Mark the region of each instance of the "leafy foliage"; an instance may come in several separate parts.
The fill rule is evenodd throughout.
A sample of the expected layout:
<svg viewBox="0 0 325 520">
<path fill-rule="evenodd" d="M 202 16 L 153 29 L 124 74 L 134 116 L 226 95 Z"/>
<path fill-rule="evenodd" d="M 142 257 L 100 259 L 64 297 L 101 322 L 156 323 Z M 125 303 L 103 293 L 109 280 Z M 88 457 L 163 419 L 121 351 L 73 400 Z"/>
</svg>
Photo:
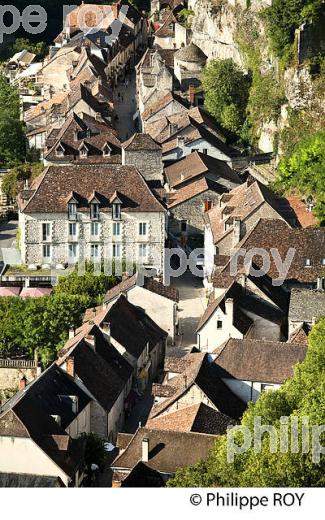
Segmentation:
<svg viewBox="0 0 325 520">
<path fill-rule="evenodd" d="M 84 312 L 88 307 L 98 304 L 107 290 L 119 281 L 114 277 L 108 277 L 104 275 L 95 275 L 92 266 L 87 264 L 85 276 L 78 276 L 76 271 L 65 277 L 61 277 L 51 296 L 33 299 L 31 298 L 23 299 L 12 297 L 0 299 L 0 356 L 17 356 L 22 355 L 34 357 L 36 351 L 45 367 L 56 358 L 57 351 L 61 349 L 67 340 L 69 328 L 73 326 L 77 327 L 81 325 Z"/>
<path fill-rule="evenodd" d="M 16 164 L 24 160 L 26 153 L 26 148 L 24 130 L 24 126 L 20 118 L 20 102 L 18 93 L 16 89 L 8 84 L 5 77 L 0 74 L 0 165 L 6 166 Z"/>
<path fill-rule="evenodd" d="M 315 213 L 318 218 L 320 223 L 325 223 L 325 132 L 321 131 L 307 138 L 297 145 L 292 154 L 282 160 L 279 166 L 279 174 L 274 187 L 279 191 L 286 192 L 295 191 L 302 195 L 313 196 L 317 201 L 315 209 Z"/>
<path fill-rule="evenodd" d="M 273 0 L 272 6 L 268 7 L 264 12 L 267 21 L 268 31 L 272 44 L 273 50 L 278 57 L 283 57 L 289 50 L 294 40 L 295 31 L 303 22 L 311 19 L 315 20 L 320 13 L 322 8 L 322 0 Z"/>
<path fill-rule="evenodd" d="M 84 439 L 86 443 L 85 448 L 85 456 L 84 454 L 85 463 L 89 471 L 92 464 L 96 464 L 100 467 L 102 467 L 105 461 L 105 457 L 106 453 L 104 447 L 104 440 L 95 433 L 92 432 L 88 433 L 81 433 L 80 438 Z"/>
<path fill-rule="evenodd" d="M 242 125 L 245 119 L 245 113 L 248 97 L 250 82 L 249 77 L 230 59 L 225 60 L 213 60 L 205 67 L 202 77 L 202 84 L 205 95 L 205 106 L 212 116 L 227 130 L 232 133 L 239 133 Z"/>
<path fill-rule="evenodd" d="M 2 190 L 12 202 L 15 200 L 19 191 L 19 182 L 27 180 L 32 180 L 42 173 L 44 167 L 42 163 L 25 163 L 14 167 L 9 170 L 3 177 Z"/>
<path fill-rule="evenodd" d="M 27 50 L 32 53 L 36 55 L 36 59 L 42 59 L 46 56 L 48 49 L 48 48 L 45 42 L 40 42 L 34 43 L 29 40 L 30 39 L 24 38 L 17 38 L 14 43 L 12 47 L 12 54 L 20 52 L 24 50 Z"/>
<path fill-rule="evenodd" d="M 235 456 L 234 463 L 227 463 L 227 435 L 219 437 L 207 460 L 185 469 L 177 471 L 174 479 L 168 482 L 168 487 L 197 487 L 201 486 L 242 487 L 278 487 L 323 486 L 325 482 L 325 458 L 322 454 L 319 464 L 312 460 L 312 449 L 304 454 L 300 442 L 298 453 L 291 453 L 290 448 L 287 453 L 283 453 L 279 450 L 275 453 L 270 453 L 269 437 L 266 433 L 262 438 L 261 448 L 260 452 L 251 447 L 244 453 Z M 250 404 L 242 420 L 242 425 L 248 427 L 253 434 L 254 418 L 261 417 L 261 424 L 274 425 L 280 438 L 280 417 L 298 417 L 298 422 L 301 427 L 302 419 L 308 417 L 310 433 L 312 426 L 319 426 L 325 424 L 325 317 L 314 326 L 309 338 L 309 346 L 305 360 L 295 367 L 294 377 L 286 382 L 279 390 L 262 393 L 255 405 Z M 241 444 L 240 431 L 235 441 Z M 324 432 L 320 442 L 324 445 Z M 289 427 L 289 439 L 292 432 Z"/>
</svg>

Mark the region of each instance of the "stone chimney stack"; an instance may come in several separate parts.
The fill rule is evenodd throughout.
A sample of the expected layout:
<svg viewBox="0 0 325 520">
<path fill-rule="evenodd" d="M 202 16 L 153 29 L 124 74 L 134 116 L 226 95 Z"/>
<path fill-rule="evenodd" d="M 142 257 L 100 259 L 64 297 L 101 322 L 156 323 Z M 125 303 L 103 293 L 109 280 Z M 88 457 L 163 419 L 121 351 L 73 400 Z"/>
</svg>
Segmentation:
<svg viewBox="0 0 325 520">
<path fill-rule="evenodd" d="M 240 242 L 241 238 L 241 221 L 240 219 L 235 217 L 233 221 L 233 244 L 234 246 L 238 244 Z"/>
<path fill-rule="evenodd" d="M 322 291 L 320 290 L 324 290 L 324 279 L 322 277 L 318 277 L 317 280 L 317 290 Z"/>
<path fill-rule="evenodd" d="M 142 462 L 148 462 L 149 460 L 149 439 L 147 438 L 143 438 L 142 443 Z"/>
<path fill-rule="evenodd" d="M 66 363 L 66 370 L 67 374 L 71 376 L 72 377 L 76 376 L 75 375 L 74 361 L 74 357 L 71 356 L 67 358 Z"/>
<path fill-rule="evenodd" d="M 103 322 L 102 327 L 103 332 L 108 338 L 108 340 L 110 340 L 111 334 L 111 329 L 110 322 Z"/>
<path fill-rule="evenodd" d="M 229 316 L 232 324 L 233 322 L 234 304 L 234 302 L 232 298 L 228 298 L 225 303 L 226 316 Z"/>
<path fill-rule="evenodd" d="M 69 330 L 69 339 L 71 339 L 75 337 L 75 331 L 74 327 L 70 327 Z"/>
</svg>

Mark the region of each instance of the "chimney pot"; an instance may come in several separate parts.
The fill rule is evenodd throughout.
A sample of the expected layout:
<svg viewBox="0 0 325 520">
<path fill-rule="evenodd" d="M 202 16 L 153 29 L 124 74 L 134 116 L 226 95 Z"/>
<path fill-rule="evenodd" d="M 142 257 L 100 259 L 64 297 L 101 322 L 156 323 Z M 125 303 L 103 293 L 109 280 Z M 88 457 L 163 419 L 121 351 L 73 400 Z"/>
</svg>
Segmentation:
<svg viewBox="0 0 325 520">
<path fill-rule="evenodd" d="M 26 378 L 24 375 L 19 381 L 19 390 L 24 390 L 26 386 L 27 382 Z"/>
<path fill-rule="evenodd" d="M 317 290 L 321 290 L 320 291 L 324 289 L 324 279 L 322 277 L 318 277 L 317 280 Z"/>
<path fill-rule="evenodd" d="M 66 370 L 67 374 L 73 377 L 75 376 L 74 361 L 74 357 L 71 356 L 67 358 L 66 365 Z"/>
<path fill-rule="evenodd" d="M 69 339 L 71 339 L 75 337 L 75 331 L 74 327 L 70 327 L 69 330 Z"/>
<path fill-rule="evenodd" d="M 148 462 L 149 460 L 149 438 L 143 438 L 142 443 L 142 461 L 144 462 Z"/>
<path fill-rule="evenodd" d="M 234 302 L 232 298 L 228 298 L 225 303 L 225 305 L 226 315 L 231 317 L 231 322 L 233 319 L 233 314 Z"/>
</svg>

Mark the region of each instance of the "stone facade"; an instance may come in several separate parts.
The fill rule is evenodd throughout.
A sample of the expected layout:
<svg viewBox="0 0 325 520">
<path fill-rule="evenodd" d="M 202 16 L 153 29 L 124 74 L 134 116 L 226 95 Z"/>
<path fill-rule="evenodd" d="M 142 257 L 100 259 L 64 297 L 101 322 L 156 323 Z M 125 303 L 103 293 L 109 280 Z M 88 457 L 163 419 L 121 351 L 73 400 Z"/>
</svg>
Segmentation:
<svg viewBox="0 0 325 520">
<path fill-rule="evenodd" d="M 129 150 L 122 148 L 122 165 L 130 165 L 136 167 L 147 181 L 157 181 L 161 184 L 163 184 L 163 171 L 164 167 L 162 159 L 162 155 L 161 150 L 139 150 L 137 151 L 133 150 Z"/>
<path fill-rule="evenodd" d="M 3 359 L 0 359 L 0 402 L 5 400 L 10 397 L 16 392 L 19 386 L 19 381 L 25 376 L 27 383 L 33 381 L 37 375 L 37 368 L 36 364 L 32 361 L 19 361 Z"/>
<path fill-rule="evenodd" d="M 203 236 L 204 230 L 204 204 L 206 200 L 211 201 L 212 206 L 216 206 L 219 202 L 220 195 L 212 190 L 209 190 L 190 199 L 184 202 L 175 207 L 171 208 L 171 212 L 169 222 L 169 228 L 172 233 L 177 236 L 182 234 L 188 236 Z M 182 230 L 182 223 L 186 222 L 186 231 Z"/>
<path fill-rule="evenodd" d="M 21 248 L 22 262 L 28 265 L 33 264 L 39 265 L 46 264 L 56 265 L 69 263 L 68 249 L 70 244 L 74 243 L 77 247 L 77 255 L 86 259 L 91 259 L 91 245 L 98 245 L 98 260 L 112 258 L 113 254 L 113 244 L 119 244 L 120 258 L 128 261 L 141 263 L 146 266 L 155 268 L 161 273 L 163 269 L 165 230 L 165 213 L 161 212 L 139 213 L 121 213 L 120 228 L 120 236 L 113 236 L 113 220 L 111 214 L 102 212 L 98 221 L 99 227 L 99 236 L 91 236 L 91 220 L 89 214 L 78 213 L 76 222 L 77 234 L 73 237 L 69 237 L 69 221 L 67 213 L 50 213 L 28 214 L 19 212 L 19 225 L 21 232 Z M 42 230 L 43 223 L 50 223 L 50 234 L 47 240 L 43 241 Z M 147 244 L 147 256 L 141 260 L 139 256 L 140 244 Z M 51 249 L 50 258 L 43 258 L 43 247 L 46 243 Z M 139 236 L 139 223 L 146 223 L 147 235 Z"/>
</svg>

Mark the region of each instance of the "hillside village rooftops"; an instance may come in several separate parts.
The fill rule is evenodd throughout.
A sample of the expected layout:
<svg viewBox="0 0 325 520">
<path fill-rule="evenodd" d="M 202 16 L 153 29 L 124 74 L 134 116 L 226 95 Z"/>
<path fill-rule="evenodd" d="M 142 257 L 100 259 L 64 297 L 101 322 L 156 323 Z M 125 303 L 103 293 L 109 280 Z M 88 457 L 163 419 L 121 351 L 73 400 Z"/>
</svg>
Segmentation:
<svg viewBox="0 0 325 520">
<path fill-rule="evenodd" d="M 212 363 L 208 354 L 200 353 L 192 353 L 189 357 L 187 366 L 183 372 L 169 380 L 167 385 L 175 391 L 171 396 L 167 398 L 153 407 L 150 414 L 150 419 L 157 417 L 168 410 L 170 406 L 174 403 L 195 384 L 206 396 L 215 408 L 220 412 L 236 420 L 242 416 L 246 406 L 222 381 L 218 376 L 215 365 Z"/>
<path fill-rule="evenodd" d="M 154 469 L 160 472 L 172 474 L 179 468 L 185 467 L 206 458 L 215 441 L 216 437 L 212 435 L 207 435 L 202 433 L 184 432 L 163 430 L 159 430 L 148 428 L 139 428 L 135 434 L 124 452 L 116 458 L 112 465 L 112 469 L 131 469 L 142 459 L 142 443 L 143 439 L 148 439 L 149 447 L 149 460 L 145 463 L 149 468 Z"/>
<path fill-rule="evenodd" d="M 192 179 L 203 174 L 210 173 L 215 174 L 219 177 L 233 182 L 239 185 L 241 181 L 237 173 L 230 168 L 226 163 L 208 155 L 197 151 L 196 151 L 173 163 L 172 165 L 165 167 L 165 172 L 169 185 L 173 188 L 181 184 L 190 179 Z"/>
<path fill-rule="evenodd" d="M 243 381 L 253 381 L 280 384 L 284 383 L 284 381 L 293 376 L 293 367 L 298 363 L 304 360 L 307 350 L 307 346 L 281 342 L 277 342 L 243 339 L 230 339 L 213 352 L 216 356 L 214 363 L 217 367 L 222 378 L 233 378 Z"/>
<path fill-rule="evenodd" d="M 121 209 L 125 212 L 165 212 L 164 208 L 150 190 L 144 179 L 137 169 L 132 166 L 110 165 L 101 165 L 73 166 L 67 165 L 62 167 L 54 166 L 47 167 L 43 174 L 36 179 L 27 192 L 22 192 L 20 197 L 21 211 L 28 213 L 67 213 L 69 199 L 73 197 L 77 200 L 78 211 L 89 211 L 91 196 L 96 191 L 100 196 L 100 210 L 106 212 L 110 211 L 112 206 L 111 199 L 117 191 L 122 204 Z"/>
<path fill-rule="evenodd" d="M 165 108 L 171 103 L 174 101 L 178 102 L 179 104 L 180 105 L 184 107 L 184 110 L 186 110 L 186 106 L 183 100 L 176 95 L 171 92 L 168 93 L 153 103 L 148 106 L 142 113 L 141 116 L 143 120 L 145 120 L 156 114 Z"/>
<path fill-rule="evenodd" d="M 122 146 L 125 150 L 130 151 L 143 151 L 141 150 L 150 151 L 161 151 L 161 146 L 157 143 L 154 140 L 149 134 L 145 133 L 135 133 L 131 138 L 123 143 Z"/>
<path fill-rule="evenodd" d="M 214 207 L 206 213 L 206 220 L 209 224 L 213 235 L 215 245 L 233 228 L 225 229 L 225 223 L 233 224 L 233 219 L 238 219 L 244 221 L 253 213 L 265 202 L 274 210 L 278 213 L 279 217 L 290 223 L 295 221 L 295 217 L 290 207 L 285 199 L 281 199 L 273 194 L 268 188 L 257 181 L 247 182 L 235 188 L 230 192 L 221 197 L 221 207 Z M 288 224 L 284 224 L 288 227 Z"/>
<path fill-rule="evenodd" d="M 237 421 L 202 403 L 198 403 L 198 404 L 187 406 L 176 411 L 151 419 L 147 422 L 146 427 L 153 429 L 176 431 L 183 431 L 203 433 L 215 435 L 221 435 L 225 433 L 228 426 L 237 424 Z"/>
<path fill-rule="evenodd" d="M 140 281 L 140 276 L 137 272 L 134 275 L 129 277 L 125 280 L 115 286 L 108 291 L 105 296 L 104 301 L 108 302 L 114 299 L 122 293 L 124 293 L 138 285 L 143 288 L 175 302 L 179 302 L 179 294 L 178 290 L 170 286 L 164 286 L 162 283 L 150 278 L 144 276 L 143 285 Z"/>
<path fill-rule="evenodd" d="M 293 250 L 293 257 L 285 280 L 294 282 L 316 284 L 318 278 L 324 277 L 325 254 L 325 228 L 290 228 L 288 224 L 283 220 L 279 219 L 260 219 L 254 227 L 238 245 L 238 248 L 244 248 L 249 249 L 257 247 L 262 248 L 269 252 L 272 248 L 276 247 L 282 261 L 288 256 L 289 249 Z M 279 272 L 272 255 L 270 255 L 271 263 L 267 273 L 271 279 L 279 278 Z M 262 267 L 263 263 L 262 258 L 256 254 L 253 260 L 257 267 Z"/>
<path fill-rule="evenodd" d="M 206 178 L 201 178 L 195 179 L 191 183 L 177 189 L 177 191 L 169 193 L 167 195 L 168 208 L 173 208 L 181 204 L 190 200 L 195 197 L 203 194 L 208 191 L 213 191 L 219 194 L 223 193 L 228 190 L 219 183 Z"/>
</svg>

